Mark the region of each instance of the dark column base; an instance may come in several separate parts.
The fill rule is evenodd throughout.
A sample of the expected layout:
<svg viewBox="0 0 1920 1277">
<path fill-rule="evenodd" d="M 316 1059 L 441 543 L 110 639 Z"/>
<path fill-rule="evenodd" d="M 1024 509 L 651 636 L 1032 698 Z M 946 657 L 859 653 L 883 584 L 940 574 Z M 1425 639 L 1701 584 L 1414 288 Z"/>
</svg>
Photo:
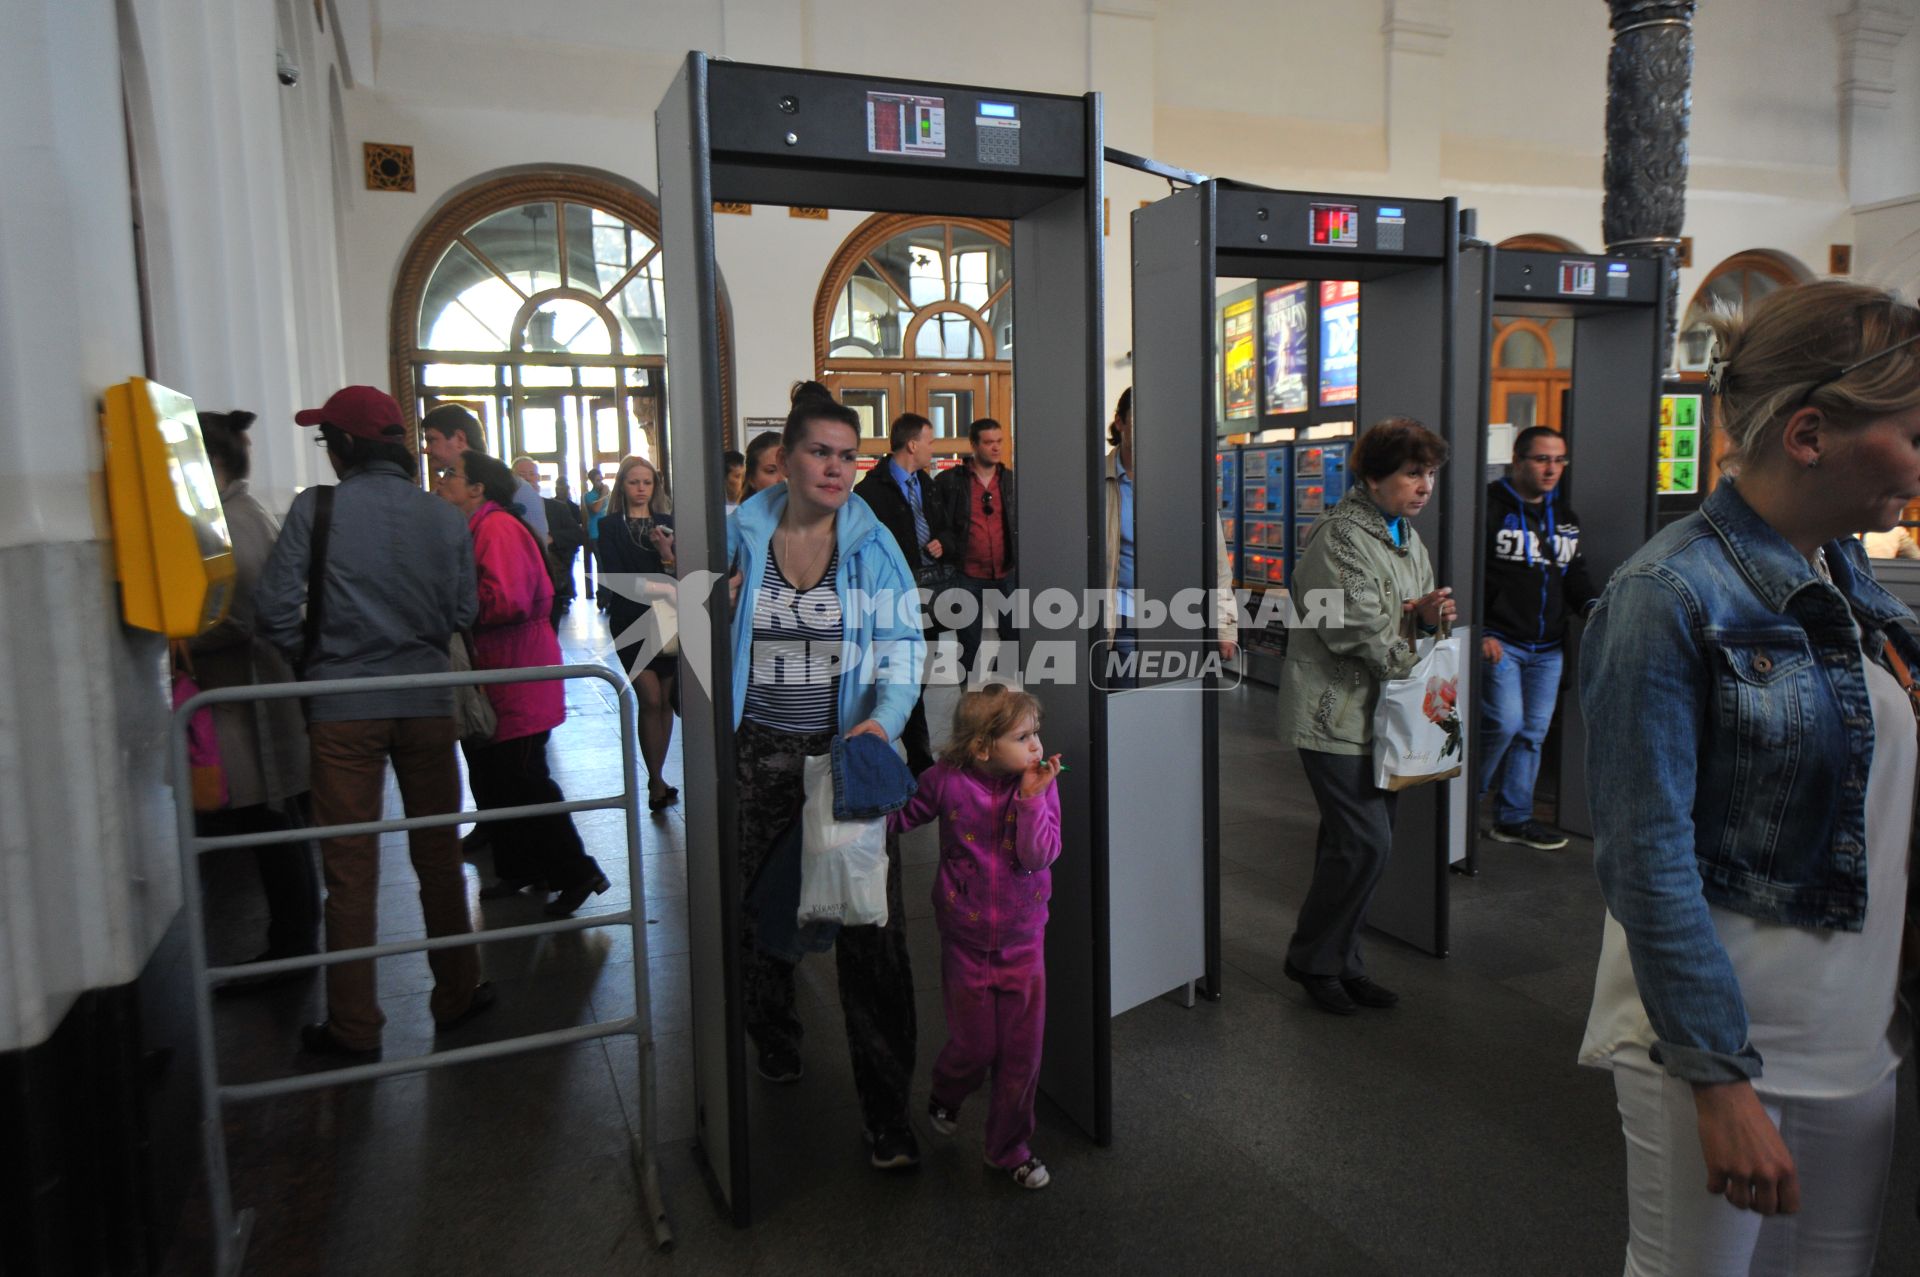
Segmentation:
<svg viewBox="0 0 1920 1277">
<path fill-rule="evenodd" d="M 201 1172 L 189 969 L 183 921 L 179 915 L 136 982 L 87 992 L 75 1003 L 52 1036 L 35 1047 L 0 1054 L 0 1262 L 0 1273 L 91 1274 L 148 1274 L 158 1270 L 171 1243 L 184 1199 Z"/>
</svg>

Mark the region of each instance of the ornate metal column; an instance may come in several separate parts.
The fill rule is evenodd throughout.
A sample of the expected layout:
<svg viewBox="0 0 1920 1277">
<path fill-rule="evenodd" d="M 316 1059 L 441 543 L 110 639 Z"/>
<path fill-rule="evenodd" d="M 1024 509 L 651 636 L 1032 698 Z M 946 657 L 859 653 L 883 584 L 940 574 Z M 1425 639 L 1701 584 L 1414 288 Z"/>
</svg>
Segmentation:
<svg viewBox="0 0 1920 1277">
<path fill-rule="evenodd" d="M 1693 55 L 1692 21 L 1697 0 L 1608 0 L 1614 38 L 1609 60 L 1604 173 L 1603 235 L 1609 252 L 1663 256 L 1667 259 L 1668 318 L 1662 356 L 1670 364 L 1678 314 L 1677 254 L 1684 222 Z"/>
</svg>

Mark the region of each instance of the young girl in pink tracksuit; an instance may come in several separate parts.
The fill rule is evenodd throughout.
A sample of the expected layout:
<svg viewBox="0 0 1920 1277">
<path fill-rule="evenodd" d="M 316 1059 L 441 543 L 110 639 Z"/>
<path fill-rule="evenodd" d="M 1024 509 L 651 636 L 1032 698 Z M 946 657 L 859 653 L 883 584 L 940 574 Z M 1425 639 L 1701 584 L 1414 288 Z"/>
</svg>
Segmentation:
<svg viewBox="0 0 1920 1277">
<path fill-rule="evenodd" d="M 992 1073 L 985 1146 L 988 1165 L 1006 1170 L 1021 1187 L 1038 1190 L 1049 1182 L 1048 1169 L 1030 1148 L 1045 1021 L 1044 935 L 1053 863 L 1060 853 L 1059 756 L 1044 757 L 1039 734 L 1040 703 L 1031 695 L 995 684 L 962 695 L 948 746 L 939 762 L 920 776 L 918 792 L 905 808 L 889 817 L 890 829 L 901 833 L 940 818 L 941 859 L 934 892 L 935 915 L 942 940 L 942 986 L 949 1037 L 934 1066 L 928 1119 L 937 1134 L 952 1135 L 959 1106 Z"/>
</svg>

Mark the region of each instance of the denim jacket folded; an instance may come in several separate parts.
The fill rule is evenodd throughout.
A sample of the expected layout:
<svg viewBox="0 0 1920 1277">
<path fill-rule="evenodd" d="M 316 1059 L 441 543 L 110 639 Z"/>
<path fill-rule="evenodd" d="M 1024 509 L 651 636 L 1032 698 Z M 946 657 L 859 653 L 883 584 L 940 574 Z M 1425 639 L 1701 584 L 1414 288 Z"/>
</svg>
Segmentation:
<svg viewBox="0 0 1920 1277">
<path fill-rule="evenodd" d="M 1663 530 L 1620 569 L 1608 586 L 1583 640 L 1580 675 L 1598 874 L 1608 908 L 1626 932 L 1636 985 L 1658 1039 L 1652 1056 L 1676 1076 L 1694 1082 L 1736 1081 L 1761 1074 L 1737 977 L 1713 926 L 1710 905 L 1762 920 L 1824 930 L 1859 931 L 1865 923 L 1867 886 L 1865 793 L 1875 739 L 1861 649 L 1878 659 L 1890 640 L 1910 667 L 1920 660 L 1920 645 L 1904 627 L 1913 614 L 1874 580 L 1861 546 L 1849 537 L 1824 546 L 1831 585 L 1725 481 L 1696 513 Z"/>
<path fill-rule="evenodd" d="M 916 779 L 891 744 L 870 733 L 853 736 L 834 736 L 830 746 L 834 787 L 834 818 L 841 821 L 870 819 L 887 815 L 904 807 L 918 789 Z"/>
</svg>

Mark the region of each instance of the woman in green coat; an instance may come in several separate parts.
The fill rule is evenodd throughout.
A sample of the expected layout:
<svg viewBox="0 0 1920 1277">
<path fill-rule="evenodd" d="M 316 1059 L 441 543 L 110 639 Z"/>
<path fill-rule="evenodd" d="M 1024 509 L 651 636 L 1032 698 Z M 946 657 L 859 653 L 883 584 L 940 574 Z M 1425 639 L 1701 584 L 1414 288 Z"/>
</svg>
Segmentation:
<svg viewBox="0 0 1920 1277">
<path fill-rule="evenodd" d="M 1373 785 L 1371 724 L 1381 682 L 1405 676 L 1415 664 L 1414 630 L 1432 630 L 1455 615 L 1450 588 L 1436 588 L 1428 553 L 1411 522 L 1433 496 L 1437 471 L 1449 455 L 1446 442 L 1414 419 L 1394 416 L 1368 429 L 1354 445 L 1350 468 L 1358 480 L 1338 505 L 1313 524 L 1290 586 L 1296 601 L 1317 590 L 1339 590 L 1343 596 L 1338 625 L 1292 630 L 1279 690 L 1280 739 L 1298 748 L 1320 812 L 1314 876 L 1297 922 L 1284 969 L 1324 1011 L 1348 1016 L 1360 1006 L 1384 1008 L 1398 1004 L 1398 995 L 1367 978 L 1357 939 L 1390 852 L 1395 796 Z"/>
</svg>

